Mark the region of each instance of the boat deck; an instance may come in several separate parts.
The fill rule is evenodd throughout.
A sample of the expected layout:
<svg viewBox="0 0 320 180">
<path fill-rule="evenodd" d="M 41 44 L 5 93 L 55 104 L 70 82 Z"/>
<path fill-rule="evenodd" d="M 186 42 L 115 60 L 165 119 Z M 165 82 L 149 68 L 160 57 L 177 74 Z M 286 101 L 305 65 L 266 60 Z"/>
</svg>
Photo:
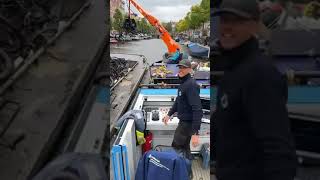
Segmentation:
<svg viewBox="0 0 320 180">
<path fill-rule="evenodd" d="M 192 180 L 210 180 L 210 168 L 206 169 L 203 169 L 202 166 L 202 161 L 201 157 L 197 156 L 196 156 L 194 160 L 192 162 L 192 168 L 193 176 Z"/>
<path fill-rule="evenodd" d="M 134 97 L 135 92 L 139 85 L 144 75 L 146 70 L 145 66 L 143 62 L 143 56 L 124 54 L 111 54 L 111 57 L 116 56 L 114 57 L 124 58 L 129 60 L 138 62 L 138 63 L 127 76 L 118 83 L 111 92 L 110 103 L 111 103 L 110 116 L 110 121 L 114 121 L 120 118 L 121 116 L 126 110 L 132 97 Z M 113 123 L 115 122 L 110 122 L 110 129 L 112 130 L 114 126 Z"/>
</svg>

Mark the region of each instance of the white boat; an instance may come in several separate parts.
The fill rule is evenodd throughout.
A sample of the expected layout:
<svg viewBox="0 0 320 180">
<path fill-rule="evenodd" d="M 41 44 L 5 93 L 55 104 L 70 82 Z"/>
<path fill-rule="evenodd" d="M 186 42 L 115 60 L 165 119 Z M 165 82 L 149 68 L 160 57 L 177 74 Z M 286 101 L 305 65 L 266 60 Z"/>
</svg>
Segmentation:
<svg viewBox="0 0 320 180">
<path fill-rule="evenodd" d="M 146 121 L 146 130 L 153 134 L 152 143 L 153 149 L 159 145 L 171 146 L 175 130 L 179 121 L 178 117 L 174 116 L 171 121 L 169 121 L 167 126 L 161 120 L 173 104 L 177 94 L 177 88 L 168 89 L 158 88 L 160 87 L 153 88 L 154 84 L 150 86 L 150 84 L 144 84 L 148 79 L 149 72 L 145 71 L 143 73 L 143 78 L 134 78 L 142 80 L 137 82 L 140 84 L 140 88 L 129 90 L 125 87 L 121 89 L 126 92 L 121 92 L 121 94 L 135 94 L 133 100 L 129 101 L 128 110 L 140 110 L 144 112 L 144 117 Z M 115 180 L 122 179 L 134 180 L 135 175 L 139 160 L 143 156 L 142 145 L 136 145 L 136 126 L 133 119 L 130 119 L 125 121 L 119 130 L 115 133 L 115 137 L 111 143 L 111 178 Z M 203 115 L 200 133 L 200 145 L 196 147 L 190 146 L 190 148 L 195 157 L 192 161 L 192 168 L 194 179 L 203 179 L 205 180 L 210 179 L 210 169 L 204 165 L 205 163 L 200 156 L 200 151 L 203 145 L 210 142 L 210 88 L 202 88 L 200 94 L 203 107 Z M 132 55 L 132 59 L 136 58 L 141 58 L 140 63 L 144 63 L 142 57 L 136 56 Z M 112 115 L 113 113 L 111 109 L 111 116 L 115 117 L 119 117 L 119 115 Z M 111 118 L 111 122 L 118 120 Z M 124 57 L 130 59 L 129 55 Z"/>
<path fill-rule="evenodd" d="M 132 40 L 140 40 L 140 37 L 137 35 L 133 35 L 135 36 L 131 36 Z"/>
</svg>

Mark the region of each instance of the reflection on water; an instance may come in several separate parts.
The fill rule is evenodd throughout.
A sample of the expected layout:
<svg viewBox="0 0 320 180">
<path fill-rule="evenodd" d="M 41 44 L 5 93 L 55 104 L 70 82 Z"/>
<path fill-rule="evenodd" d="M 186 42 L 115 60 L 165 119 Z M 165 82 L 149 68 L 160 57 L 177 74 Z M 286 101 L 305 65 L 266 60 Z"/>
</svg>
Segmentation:
<svg viewBox="0 0 320 180">
<path fill-rule="evenodd" d="M 163 41 L 160 39 L 150 39 L 148 40 L 144 40 L 125 42 L 126 43 L 112 44 L 110 46 L 110 53 L 117 53 L 136 54 L 140 54 L 144 55 L 148 59 L 148 63 L 152 63 L 157 61 L 162 60 L 163 54 L 167 52 L 167 48 Z M 187 47 L 182 45 L 181 44 L 182 51 L 183 53 L 187 53 Z M 192 58 L 192 60 L 197 60 L 196 58 Z"/>
<path fill-rule="evenodd" d="M 164 53 L 167 52 L 167 48 L 163 41 L 159 39 L 151 39 L 147 40 L 143 40 L 126 42 L 121 44 L 112 44 L 110 47 L 110 53 L 121 53 L 136 54 L 140 54 L 144 55 L 148 59 L 149 63 L 152 63 L 161 60 Z"/>
</svg>

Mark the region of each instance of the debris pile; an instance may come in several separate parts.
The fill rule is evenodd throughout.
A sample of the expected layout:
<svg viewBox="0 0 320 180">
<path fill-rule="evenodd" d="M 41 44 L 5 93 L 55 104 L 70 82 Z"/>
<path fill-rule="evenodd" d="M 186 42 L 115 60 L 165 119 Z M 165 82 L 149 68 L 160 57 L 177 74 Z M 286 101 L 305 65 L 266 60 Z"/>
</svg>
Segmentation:
<svg viewBox="0 0 320 180">
<path fill-rule="evenodd" d="M 110 87 L 112 87 L 123 77 L 124 77 L 129 70 L 130 67 L 128 62 L 123 58 L 111 57 L 110 66 L 111 73 L 110 80 Z"/>
</svg>

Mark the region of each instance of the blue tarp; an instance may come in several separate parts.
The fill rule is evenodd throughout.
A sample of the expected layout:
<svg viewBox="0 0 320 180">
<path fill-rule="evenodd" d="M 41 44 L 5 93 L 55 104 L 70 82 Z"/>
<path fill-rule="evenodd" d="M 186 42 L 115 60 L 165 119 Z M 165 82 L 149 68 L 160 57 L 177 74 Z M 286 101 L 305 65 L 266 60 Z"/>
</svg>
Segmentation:
<svg viewBox="0 0 320 180">
<path fill-rule="evenodd" d="M 186 46 L 189 47 L 191 47 L 197 44 L 195 43 L 190 43 Z"/>
<path fill-rule="evenodd" d="M 209 49 L 210 48 L 203 47 L 196 43 L 192 43 L 188 45 L 188 46 L 190 53 L 191 56 L 202 57 L 208 57 Z"/>
</svg>

